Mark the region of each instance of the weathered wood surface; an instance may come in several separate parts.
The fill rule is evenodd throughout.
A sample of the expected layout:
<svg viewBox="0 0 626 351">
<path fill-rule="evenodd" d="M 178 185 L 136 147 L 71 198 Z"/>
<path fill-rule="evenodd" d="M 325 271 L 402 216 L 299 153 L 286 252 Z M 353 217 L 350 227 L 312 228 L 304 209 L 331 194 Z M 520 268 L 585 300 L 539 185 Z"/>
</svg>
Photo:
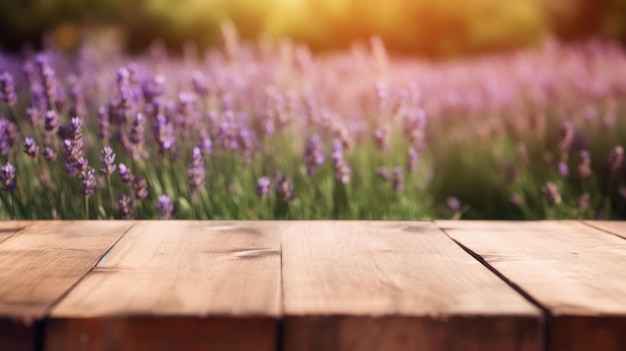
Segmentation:
<svg viewBox="0 0 626 351">
<path fill-rule="evenodd" d="M 96 267 L 55 307 L 47 324 L 46 343 L 47 350 L 241 350 L 277 350 L 277 320 L 281 316 L 280 255 L 281 240 L 280 230 L 283 225 L 278 222 L 147 221 L 136 224 Z"/>
<path fill-rule="evenodd" d="M 77 283 L 115 243 L 133 223 L 127 222 L 91 222 L 87 221 L 61 222 L 37 221 L 39 222 L 3 222 L 0 227 L 0 286 L 0 350 L 31 350 L 35 348 L 37 333 L 40 328 L 39 321 L 47 315 L 49 308 Z M 13 229 L 19 229 L 13 234 Z"/>
<path fill-rule="evenodd" d="M 626 239 L 626 221 L 587 221 L 586 224 L 597 229 L 608 232 Z"/>
<path fill-rule="evenodd" d="M 328 222 L 292 222 L 283 233 L 283 252 L 284 346 L 286 350 L 542 350 L 542 321 L 539 310 L 459 247 L 429 222 Z"/>
<path fill-rule="evenodd" d="M 12 236 L 21 230 L 25 228 L 28 222 L 18 221 L 0 221 L 0 243 L 4 241 Z"/>
<path fill-rule="evenodd" d="M 586 351 L 590 350 L 619 351 L 626 350 L 626 240 L 590 227 L 580 222 L 436 222 L 450 236 L 479 257 L 549 311 L 548 350 Z"/>
</svg>

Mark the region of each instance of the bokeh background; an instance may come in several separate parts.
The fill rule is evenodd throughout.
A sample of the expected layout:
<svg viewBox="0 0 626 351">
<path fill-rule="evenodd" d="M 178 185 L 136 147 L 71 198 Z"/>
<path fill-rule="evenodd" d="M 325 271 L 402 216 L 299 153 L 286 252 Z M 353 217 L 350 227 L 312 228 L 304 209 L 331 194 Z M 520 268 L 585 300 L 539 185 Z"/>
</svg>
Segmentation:
<svg viewBox="0 0 626 351">
<path fill-rule="evenodd" d="M 308 44 L 313 50 L 320 51 L 343 49 L 360 40 L 366 40 L 375 34 L 380 35 L 389 50 L 399 54 L 414 54 L 434 58 L 444 58 L 533 45 L 551 37 L 566 40 L 582 39 L 590 36 L 614 39 L 624 42 L 626 35 L 626 0 L 410 0 L 109 0 L 87 1 L 81 0 L 0 0 L 0 45 L 3 49 L 18 50 L 27 42 L 40 47 L 43 37 L 52 40 L 67 50 L 72 50 L 83 40 L 111 39 L 122 48 L 132 51 L 141 51 L 155 38 L 161 38 L 173 52 L 180 49 L 185 42 L 191 40 L 203 50 L 219 43 L 219 27 L 226 22 L 233 23 L 244 38 L 254 40 L 261 34 L 276 38 L 288 37 Z"/>
</svg>

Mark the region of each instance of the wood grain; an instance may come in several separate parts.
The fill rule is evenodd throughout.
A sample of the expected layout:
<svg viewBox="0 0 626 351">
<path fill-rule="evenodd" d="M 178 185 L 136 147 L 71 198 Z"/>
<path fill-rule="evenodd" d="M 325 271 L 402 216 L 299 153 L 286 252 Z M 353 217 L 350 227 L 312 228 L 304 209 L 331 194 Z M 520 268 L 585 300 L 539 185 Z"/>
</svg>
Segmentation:
<svg viewBox="0 0 626 351">
<path fill-rule="evenodd" d="M 147 221 L 137 224 L 109 253 L 106 258 L 75 287 L 54 309 L 48 325 L 46 345 L 48 350 L 151 350 L 155 349 L 204 350 L 210 345 L 217 350 L 276 350 L 277 319 L 280 315 L 280 222 Z"/>
<path fill-rule="evenodd" d="M 491 222 L 437 222 L 451 237 L 476 254 L 547 309 L 551 315 L 549 319 L 549 350 L 596 350 L 611 351 L 626 350 L 626 241 L 620 238 L 589 227 L 579 222 Z"/>
<path fill-rule="evenodd" d="M 25 228 L 28 222 L 20 221 L 0 221 L 0 243 L 9 238 L 16 233 Z"/>
<path fill-rule="evenodd" d="M 284 328 L 285 350 L 541 350 L 542 320 L 539 311 L 522 297 L 455 244 L 431 223 L 401 222 L 302 222 L 291 222 L 283 233 L 283 252 Z"/>
<path fill-rule="evenodd" d="M 626 221 L 585 221 L 586 224 L 590 226 L 601 230 L 621 237 L 626 239 Z"/>
<path fill-rule="evenodd" d="M 39 321 L 45 316 L 50 307 L 87 273 L 133 223 L 127 222 L 98 222 L 76 221 L 72 222 L 50 221 L 3 223 L 3 228 L 23 228 L 0 243 L 0 350 L 33 350 Z"/>
</svg>

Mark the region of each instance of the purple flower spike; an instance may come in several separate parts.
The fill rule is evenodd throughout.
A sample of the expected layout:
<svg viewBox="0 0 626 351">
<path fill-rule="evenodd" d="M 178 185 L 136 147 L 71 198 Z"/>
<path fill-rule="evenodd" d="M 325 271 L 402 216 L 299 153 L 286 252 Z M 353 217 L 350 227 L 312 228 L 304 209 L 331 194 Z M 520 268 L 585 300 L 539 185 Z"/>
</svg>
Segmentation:
<svg viewBox="0 0 626 351">
<path fill-rule="evenodd" d="M 569 169 L 567 163 L 566 163 L 562 161 L 558 165 L 558 173 L 560 177 L 565 178 L 567 177 L 569 173 Z"/>
<path fill-rule="evenodd" d="M 401 167 L 395 167 L 394 172 L 392 180 L 392 184 L 395 191 L 398 192 L 402 191 L 404 188 L 405 183 L 404 178 L 403 168 Z"/>
<path fill-rule="evenodd" d="M 343 144 L 341 140 L 335 139 L 333 143 L 333 151 L 332 156 L 335 179 L 343 184 L 349 183 L 352 174 L 352 170 L 345 161 L 343 157 Z"/>
<path fill-rule="evenodd" d="M 621 146 L 615 146 L 611 151 L 608 159 L 609 169 L 612 171 L 617 171 L 622 165 L 624 158 L 624 148 Z"/>
<path fill-rule="evenodd" d="M 14 167 L 8 161 L 7 164 L 1 167 L 0 168 L 0 180 L 3 186 L 2 190 L 9 192 L 13 192 L 17 189 L 16 176 L 16 171 Z"/>
<path fill-rule="evenodd" d="M 132 188 L 134 192 L 135 197 L 138 199 L 144 199 L 148 196 L 147 183 L 145 179 L 141 177 L 136 175 L 133 179 L 131 185 Z"/>
<path fill-rule="evenodd" d="M 383 167 L 375 169 L 375 174 L 382 180 L 386 182 L 386 181 L 390 181 L 392 178 L 391 174 L 389 172 L 386 168 L 381 168 Z"/>
<path fill-rule="evenodd" d="M 292 182 L 287 178 L 281 175 L 276 181 L 276 190 L 277 194 L 284 202 L 288 204 L 293 202 L 296 198 Z"/>
<path fill-rule="evenodd" d="M 545 184 L 545 185 L 542 189 L 542 191 L 549 205 L 553 206 L 561 203 L 561 196 L 558 188 L 555 183 L 549 182 Z"/>
<path fill-rule="evenodd" d="M 267 177 L 262 177 L 258 179 L 257 186 L 257 193 L 261 198 L 265 198 L 269 196 L 271 183 L 269 178 Z"/>
<path fill-rule="evenodd" d="M 160 195 L 157 200 L 156 208 L 157 210 L 158 218 L 161 219 L 171 219 L 174 211 L 174 207 L 169 196 L 165 195 Z"/>
<path fill-rule="evenodd" d="M 115 164 L 115 160 L 116 156 L 112 149 L 108 146 L 106 146 L 102 149 L 101 154 L 100 161 L 103 167 L 99 169 L 101 173 L 106 175 L 110 175 L 114 173 L 117 167 Z"/>
<path fill-rule="evenodd" d="M 13 77 L 10 73 L 5 72 L 0 75 L 0 101 L 2 101 L 10 106 L 15 104 L 17 101 L 17 97 L 14 84 Z"/>
<path fill-rule="evenodd" d="M 578 171 L 579 175 L 583 178 L 589 178 L 592 176 L 593 172 L 591 168 L 591 156 L 588 150 L 581 150 L 580 153 L 581 162 L 578 167 Z"/>
<path fill-rule="evenodd" d="M 460 212 L 462 208 L 462 206 L 460 201 L 458 198 L 451 196 L 452 197 L 448 197 L 446 201 L 447 207 L 455 214 Z"/>
<path fill-rule="evenodd" d="M 25 153 L 34 158 L 38 156 L 39 152 L 39 148 L 35 142 L 31 137 L 27 137 L 24 141 L 24 149 Z"/>
<path fill-rule="evenodd" d="M 206 176 L 204 166 L 204 162 L 202 158 L 202 154 L 200 148 L 194 146 L 192 153 L 192 159 L 191 163 L 187 167 L 187 175 L 188 175 L 190 191 L 193 193 L 203 185 L 205 177 Z"/>
<path fill-rule="evenodd" d="M 133 207 L 132 198 L 126 195 L 124 195 L 117 200 L 117 204 L 118 216 L 124 219 L 130 219 L 134 218 L 135 214 Z"/>
<path fill-rule="evenodd" d="M 55 161 L 57 157 L 57 153 L 51 148 L 52 147 L 46 146 L 43 153 L 44 158 L 48 161 L 51 162 Z"/>
<path fill-rule="evenodd" d="M 127 183 L 131 182 L 132 178 L 132 175 L 129 168 L 124 164 L 122 163 L 119 164 L 118 173 L 119 175 L 121 180 L 125 183 Z"/>
<path fill-rule="evenodd" d="M 419 153 L 414 147 L 410 147 L 408 151 L 407 170 L 410 173 L 414 173 L 417 169 L 419 157 Z"/>
<path fill-rule="evenodd" d="M 56 112 L 52 110 L 48 110 L 45 114 L 45 126 L 44 124 L 45 131 L 51 134 L 57 131 L 58 128 L 60 124 L 60 121 L 58 116 Z"/>
<path fill-rule="evenodd" d="M 86 172 L 80 174 L 80 178 L 82 183 L 80 190 L 81 194 L 86 196 L 90 196 L 94 194 L 97 183 L 94 175 L 95 171 L 93 168 L 88 168 Z"/>
<path fill-rule="evenodd" d="M 98 110 L 98 119 L 99 133 L 99 137 L 103 139 L 108 139 L 111 137 L 110 124 L 110 120 L 109 109 L 106 107 L 100 107 Z"/>
<path fill-rule="evenodd" d="M 153 136 L 159 145 L 159 150 L 162 155 L 167 151 L 175 147 L 175 143 L 174 128 L 173 124 L 169 122 L 164 114 L 159 113 L 156 117 L 156 119 L 152 127 Z"/>
<path fill-rule="evenodd" d="M 136 145 L 144 143 L 144 127 L 145 117 L 142 113 L 138 113 L 135 119 L 132 124 L 130 136 L 130 141 Z"/>
<path fill-rule="evenodd" d="M 306 143 L 305 150 L 305 163 L 307 171 L 307 176 L 312 177 L 316 174 L 318 166 L 322 165 L 325 161 L 323 148 L 320 136 L 317 134 L 312 134 L 308 139 Z"/>
</svg>

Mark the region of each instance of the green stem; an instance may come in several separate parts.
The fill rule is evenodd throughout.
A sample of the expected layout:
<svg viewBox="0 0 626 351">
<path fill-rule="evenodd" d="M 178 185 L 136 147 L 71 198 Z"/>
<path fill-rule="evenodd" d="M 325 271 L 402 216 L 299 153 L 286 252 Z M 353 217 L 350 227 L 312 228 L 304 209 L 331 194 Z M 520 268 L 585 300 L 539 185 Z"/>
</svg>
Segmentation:
<svg viewBox="0 0 626 351">
<path fill-rule="evenodd" d="M 90 219 L 89 212 L 89 196 L 86 195 L 85 198 L 85 219 Z"/>
</svg>

